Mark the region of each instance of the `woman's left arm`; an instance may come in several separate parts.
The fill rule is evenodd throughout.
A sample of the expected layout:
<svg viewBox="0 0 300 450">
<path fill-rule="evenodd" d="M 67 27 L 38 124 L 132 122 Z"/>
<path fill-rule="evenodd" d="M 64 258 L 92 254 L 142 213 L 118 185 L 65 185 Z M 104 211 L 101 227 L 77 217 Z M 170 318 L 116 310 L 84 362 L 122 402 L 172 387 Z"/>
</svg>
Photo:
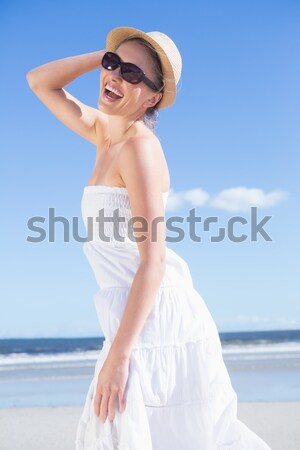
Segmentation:
<svg viewBox="0 0 300 450">
<path fill-rule="evenodd" d="M 149 138 L 141 137 L 132 137 L 124 146 L 120 155 L 120 172 L 128 191 L 132 213 L 132 217 L 138 217 L 136 227 L 133 222 L 134 237 L 137 241 L 140 257 L 140 264 L 133 280 L 126 304 L 119 327 L 104 364 L 99 375 L 97 390 L 94 403 L 94 410 L 96 415 L 100 415 L 100 419 L 105 422 L 107 416 L 113 421 L 116 398 L 119 398 L 119 408 L 121 412 L 125 409 L 124 393 L 129 371 L 129 361 L 132 348 L 145 323 L 148 316 L 154 304 L 155 298 L 165 272 L 165 239 L 166 235 L 164 202 L 160 182 L 161 178 L 161 169 L 158 163 L 160 149 L 149 142 Z"/>
</svg>

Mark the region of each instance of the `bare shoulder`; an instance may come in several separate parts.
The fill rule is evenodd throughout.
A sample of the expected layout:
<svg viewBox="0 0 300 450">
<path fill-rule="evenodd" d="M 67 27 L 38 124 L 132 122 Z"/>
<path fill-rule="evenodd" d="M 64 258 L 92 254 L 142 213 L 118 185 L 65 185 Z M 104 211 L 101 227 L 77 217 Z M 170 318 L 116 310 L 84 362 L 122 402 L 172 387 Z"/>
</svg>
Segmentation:
<svg viewBox="0 0 300 450">
<path fill-rule="evenodd" d="M 161 190 L 165 190 L 164 186 L 168 184 L 168 177 L 169 177 L 167 165 L 162 147 L 160 141 L 154 134 L 145 132 L 143 133 L 136 134 L 128 138 L 121 148 L 119 159 L 119 172 L 126 186 L 128 179 L 135 180 L 137 189 L 141 184 L 146 185 L 150 185 L 154 183 Z"/>
<path fill-rule="evenodd" d="M 161 144 L 159 140 L 154 134 L 146 133 L 140 133 L 129 137 L 123 145 L 120 153 L 120 157 L 125 164 L 128 159 L 132 160 L 130 161 L 136 160 L 136 162 L 144 163 L 153 161 L 159 163 L 164 155 L 163 150 Z"/>
</svg>

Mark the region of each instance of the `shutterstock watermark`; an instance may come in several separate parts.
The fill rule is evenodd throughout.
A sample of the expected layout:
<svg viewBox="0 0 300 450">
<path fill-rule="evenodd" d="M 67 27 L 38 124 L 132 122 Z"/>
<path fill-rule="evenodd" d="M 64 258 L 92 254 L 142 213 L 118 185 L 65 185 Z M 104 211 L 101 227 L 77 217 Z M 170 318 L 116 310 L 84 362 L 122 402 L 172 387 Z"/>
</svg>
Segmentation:
<svg viewBox="0 0 300 450">
<path fill-rule="evenodd" d="M 157 241 L 158 224 L 165 221 L 167 242 L 181 242 L 188 236 L 193 242 L 203 242 L 201 234 L 197 234 L 200 227 L 200 232 L 213 243 L 222 242 L 226 240 L 236 243 L 247 241 L 256 242 L 259 238 L 269 242 L 273 240 L 264 228 L 272 216 L 265 216 L 258 219 L 258 207 L 251 207 L 249 218 L 238 215 L 230 217 L 225 225 L 221 225 L 217 216 L 200 217 L 195 214 L 195 208 L 189 210 L 188 216 L 172 216 L 167 219 L 163 216 L 157 216 L 150 224 L 144 216 L 134 216 L 128 219 L 119 214 L 119 208 L 114 209 L 112 216 L 105 216 L 104 209 L 100 209 L 97 217 L 87 217 L 87 235 L 83 237 L 79 235 L 79 221 L 83 220 L 76 216 L 69 220 L 63 216 L 57 216 L 54 208 L 48 208 L 48 217 L 38 216 L 29 217 L 27 224 L 28 229 L 38 235 L 28 235 L 26 239 L 29 243 L 55 242 L 57 233 L 60 229 L 59 225 L 63 225 L 63 242 L 69 242 L 73 239 L 78 242 L 88 242 L 96 239 L 105 242 L 115 241 L 124 242 L 124 237 L 120 231 L 120 226 L 125 234 L 126 238 L 135 243 L 149 239 Z M 184 230 L 182 226 L 186 222 L 188 226 L 188 232 Z M 176 235 L 168 236 L 168 230 Z M 136 232 L 148 234 L 136 236 Z M 104 234 L 108 229 L 110 236 Z M 238 232 L 238 227 L 242 227 L 242 231 Z"/>
</svg>

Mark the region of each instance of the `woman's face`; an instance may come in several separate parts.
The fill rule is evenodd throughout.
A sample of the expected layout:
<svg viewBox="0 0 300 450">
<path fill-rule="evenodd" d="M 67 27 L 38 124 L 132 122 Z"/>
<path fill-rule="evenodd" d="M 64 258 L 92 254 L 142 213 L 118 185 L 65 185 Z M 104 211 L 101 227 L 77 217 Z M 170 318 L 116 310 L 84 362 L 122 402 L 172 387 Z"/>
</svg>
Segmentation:
<svg viewBox="0 0 300 450">
<path fill-rule="evenodd" d="M 120 66 L 112 72 L 102 68 L 100 78 L 100 93 L 98 102 L 98 106 L 101 111 L 109 115 L 138 116 L 142 115 L 147 108 L 155 105 L 162 97 L 162 93 L 158 93 L 151 90 L 143 81 L 137 84 L 132 84 L 124 80 L 120 74 Z M 141 68 L 149 79 L 155 83 L 155 79 L 152 61 L 146 50 L 141 45 L 136 42 L 125 42 L 119 46 L 115 52 L 119 55 L 122 61 L 132 63 Z M 123 96 L 115 100 L 108 99 L 105 95 L 105 87 L 107 83 L 113 88 L 117 90 Z"/>
</svg>

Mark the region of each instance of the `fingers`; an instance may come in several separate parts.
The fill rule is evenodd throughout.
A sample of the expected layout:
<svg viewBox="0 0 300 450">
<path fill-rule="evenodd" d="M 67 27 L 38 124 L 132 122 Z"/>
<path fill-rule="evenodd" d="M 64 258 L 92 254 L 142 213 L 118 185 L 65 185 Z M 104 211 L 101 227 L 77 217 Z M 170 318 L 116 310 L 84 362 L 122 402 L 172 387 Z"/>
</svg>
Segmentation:
<svg viewBox="0 0 300 450">
<path fill-rule="evenodd" d="M 116 391 L 112 391 L 109 399 L 108 406 L 108 416 L 110 421 L 112 422 L 114 418 L 115 414 L 115 408 L 117 397 L 117 393 Z"/>
<path fill-rule="evenodd" d="M 118 394 L 119 406 L 119 410 L 121 414 L 125 409 L 126 403 L 124 397 L 124 393 L 120 390 Z"/>
<path fill-rule="evenodd" d="M 100 391 L 97 389 L 95 394 L 94 403 L 94 414 L 97 416 L 99 416 L 100 412 L 100 407 L 102 395 Z"/>
<path fill-rule="evenodd" d="M 110 396 L 109 392 L 107 391 L 102 394 L 100 408 L 100 415 L 99 417 L 102 422 L 105 423 L 107 416 L 108 404 Z"/>
<path fill-rule="evenodd" d="M 104 424 L 108 415 L 110 422 L 114 421 L 116 404 L 118 398 L 119 404 L 119 412 L 121 413 L 125 410 L 126 404 L 123 394 L 121 390 L 117 391 L 111 391 L 111 393 L 108 391 L 101 393 L 97 391 L 94 401 L 94 411 L 95 415 L 99 417 Z"/>
</svg>

